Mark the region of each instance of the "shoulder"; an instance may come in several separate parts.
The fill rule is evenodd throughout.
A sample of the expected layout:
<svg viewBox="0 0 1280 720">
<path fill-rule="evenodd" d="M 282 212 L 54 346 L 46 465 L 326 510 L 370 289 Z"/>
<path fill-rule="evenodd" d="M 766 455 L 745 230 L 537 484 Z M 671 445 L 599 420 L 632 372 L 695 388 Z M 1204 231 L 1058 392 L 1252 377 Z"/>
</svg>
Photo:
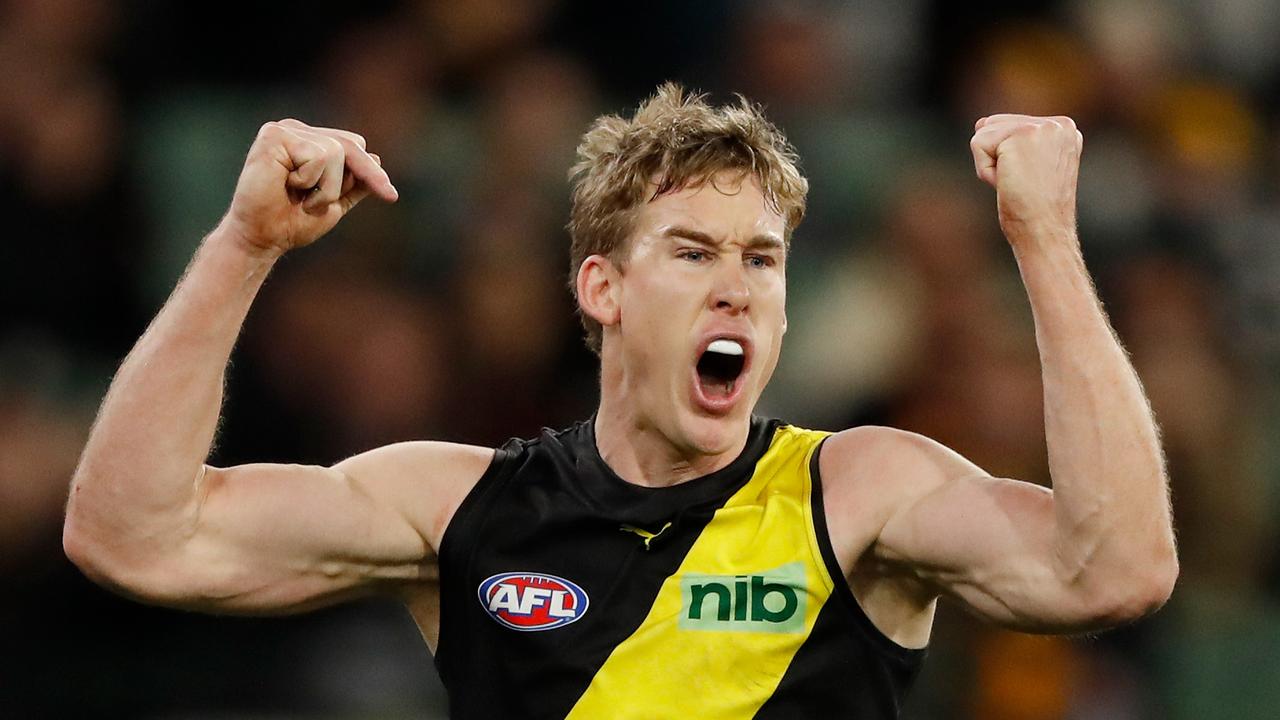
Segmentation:
<svg viewBox="0 0 1280 720">
<path fill-rule="evenodd" d="M 591 441 L 585 437 L 584 421 L 560 430 L 544 428 L 540 434 L 531 438 L 512 438 L 496 448 L 440 441 L 410 441 L 391 444 L 368 451 L 344 460 L 334 467 L 348 473 L 377 477 L 386 482 L 407 484 L 418 490 L 429 488 L 449 497 L 460 490 L 463 496 L 492 468 L 530 455 L 547 454 L 578 454 Z"/>
<path fill-rule="evenodd" d="M 824 442 L 820 458 L 820 469 L 825 484 L 836 486 L 850 484 L 870 484 L 890 494 L 927 492 L 954 477 L 982 472 L 957 452 L 934 440 L 914 432 L 883 426 L 860 426 L 835 433 Z"/>
<path fill-rule="evenodd" d="M 421 476 L 426 468 L 430 468 L 432 475 L 451 473 L 481 464 L 486 465 L 494 457 L 495 449 L 449 442 L 423 440 L 395 443 L 370 450 L 342 461 L 334 467 L 346 470 L 369 470 L 398 473 L 407 472 Z"/>
<path fill-rule="evenodd" d="M 538 435 L 530 439 L 513 438 L 497 448 L 436 441 L 409 441 L 384 446 L 344 460 L 334 467 L 373 494 L 379 494 L 399 509 L 438 552 L 446 530 L 465 500 L 488 478 L 501 478 L 532 462 L 568 467 L 576 467 L 579 457 L 592 442 L 587 432 L 587 420 L 560 430 L 546 428 Z"/>
<path fill-rule="evenodd" d="M 864 549 L 873 542 L 893 516 L 954 478 L 983 472 L 955 451 L 936 441 L 914 432 L 883 426 L 859 426 L 833 434 L 822 445 L 818 468 L 824 501 L 833 535 L 842 536 L 854 548 Z"/>
<path fill-rule="evenodd" d="M 335 469 L 366 493 L 397 507 L 437 551 L 445 528 L 462 501 L 494 462 L 496 450 L 492 448 L 438 441 L 409 441 L 384 446 L 349 458 L 335 465 Z"/>
</svg>

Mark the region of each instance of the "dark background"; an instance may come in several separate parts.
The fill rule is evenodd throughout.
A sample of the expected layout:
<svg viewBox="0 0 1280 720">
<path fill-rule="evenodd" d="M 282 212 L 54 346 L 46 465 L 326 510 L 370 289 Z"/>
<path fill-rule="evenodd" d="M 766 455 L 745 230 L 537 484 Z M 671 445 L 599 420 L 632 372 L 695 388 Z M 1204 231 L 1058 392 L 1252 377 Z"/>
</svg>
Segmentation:
<svg viewBox="0 0 1280 720">
<path fill-rule="evenodd" d="M 1149 391 L 1169 454 L 1184 572 L 1172 601 L 1159 615 L 1132 627 L 1090 638 L 1034 637 L 992 630 L 945 606 L 908 717 L 1006 719 L 1273 718 L 1280 703 L 1280 565 L 1276 564 L 1277 372 L 1280 367 L 1280 39 L 1280 3 L 1198 0 L 1061 2 L 1027 12 L 1025 3 L 668 1 L 624 4 L 540 0 L 168 3 L 157 0 L 0 0 L 0 548 L 0 717 L 395 718 L 442 716 L 443 700 L 427 650 L 401 607 L 371 602 L 282 620 L 204 617 L 130 604 L 90 584 L 63 558 L 58 537 L 67 483 L 108 379 L 226 206 L 245 152 L 262 122 L 287 117 L 360 131 L 384 160 L 403 197 L 395 206 L 364 205 L 324 241 L 281 262 L 254 307 L 229 371 L 228 402 L 213 462 L 278 461 L 328 463 L 384 443 L 423 437 L 491 444 L 587 416 L 597 399 L 594 359 L 583 349 L 565 285 L 568 169 L 577 139 L 599 112 L 625 112 L 668 78 L 729 98 L 735 90 L 763 103 L 797 146 L 814 189 L 790 259 L 790 330 L 779 371 L 759 410 L 813 428 L 882 422 L 930 434 L 997 474 L 1047 483 L 1038 362 L 1026 301 L 995 221 L 993 194 L 973 177 L 967 142 L 975 118 L 998 111 L 1073 115 L 1086 136 L 1080 195 L 1080 235 L 1109 312 Z"/>
</svg>

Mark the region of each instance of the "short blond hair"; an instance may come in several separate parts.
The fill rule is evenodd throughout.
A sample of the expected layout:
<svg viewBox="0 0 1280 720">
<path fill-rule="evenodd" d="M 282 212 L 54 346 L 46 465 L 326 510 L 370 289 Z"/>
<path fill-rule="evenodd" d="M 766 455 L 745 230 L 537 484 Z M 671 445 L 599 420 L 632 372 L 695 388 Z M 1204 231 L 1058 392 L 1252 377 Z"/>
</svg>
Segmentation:
<svg viewBox="0 0 1280 720">
<path fill-rule="evenodd" d="M 576 275 L 585 258 L 598 254 L 623 265 L 637 209 L 665 193 L 701 185 L 721 171 L 740 171 L 757 179 L 769 207 L 784 218 L 786 243 L 804 216 L 808 183 L 799 170 L 797 154 L 780 130 L 764 116 L 762 108 L 738 94 L 738 103 L 721 106 L 708 105 L 705 94 L 690 93 L 674 82 L 661 85 L 654 95 L 641 104 L 630 120 L 611 114 L 596 119 L 577 147 L 577 160 L 570 172 L 572 205 L 568 227 L 571 238 L 569 285 L 576 298 Z M 603 328 L 579 309 L 589 348 L 599 355 Z"/>
</svg>

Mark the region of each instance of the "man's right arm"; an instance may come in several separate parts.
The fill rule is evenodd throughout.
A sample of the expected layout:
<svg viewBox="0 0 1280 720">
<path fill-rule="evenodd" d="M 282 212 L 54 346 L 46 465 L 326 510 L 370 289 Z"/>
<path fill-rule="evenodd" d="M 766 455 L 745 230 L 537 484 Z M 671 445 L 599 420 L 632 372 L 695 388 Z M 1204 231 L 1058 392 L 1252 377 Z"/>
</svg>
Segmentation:
<svg viewBox="0 0 1280 720">
<path fill-rule="evenodd" d="M 73 479 L 63 543 L 70 558 L 95 580 L 146 601 L 205 610 L 264 612 L 300 609 L 374 590 L 383 584 L 415 580 L 430 568 L 445 522 L 493 456 L 491 450 L 440 443 L 401 443 L 357 456 L 332 467 L 255 464 L 223 469 L 205 465 L 218 423 L 227 360 L 252 302 L 274 263 L 285 251 L 315 241 L 368 193 L 393 201 L 397 193 L 358 135 L 285 121 L 264 126 L 249 153 L 229 213 L 204 242 L 170 298 L 120 367 L 103 403 Z"/>
</svg>

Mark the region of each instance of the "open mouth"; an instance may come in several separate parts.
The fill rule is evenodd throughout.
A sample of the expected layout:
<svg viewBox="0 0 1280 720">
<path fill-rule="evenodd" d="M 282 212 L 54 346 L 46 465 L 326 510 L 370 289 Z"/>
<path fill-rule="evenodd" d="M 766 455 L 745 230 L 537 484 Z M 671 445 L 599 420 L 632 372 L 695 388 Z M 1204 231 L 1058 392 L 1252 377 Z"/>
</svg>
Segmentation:
<svg viewBox="0 0 1280 720">
<path fill-rule="evenodd" d="M 720 338 L 711 342 L 699 357 L 695 367 L 699 399 L 703 405 L 712 410 L 722 410 L 731 405 L 738 395 L 741 388 L 740 381 L 746 368 L 747 360 L 746 348 L 739 340 Z"/>
</svg>

